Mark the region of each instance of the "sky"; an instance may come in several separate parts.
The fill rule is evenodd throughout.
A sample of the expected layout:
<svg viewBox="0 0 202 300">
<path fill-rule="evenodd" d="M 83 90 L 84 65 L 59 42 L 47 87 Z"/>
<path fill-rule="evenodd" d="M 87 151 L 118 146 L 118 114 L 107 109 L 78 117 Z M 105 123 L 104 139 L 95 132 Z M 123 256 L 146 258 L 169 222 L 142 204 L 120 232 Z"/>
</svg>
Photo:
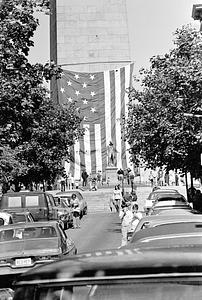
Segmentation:
<svg viewBox="0 0 202 300">
<path fill-rule="evenodd" d="M 155 55 L 162 55 L 166 53 L 174 47 L 173 42 L 173 34 L 177 28 L 180 28 L 184 25 L 191 24 L 199 30 L 199 21 L 194 21 L 192 17 L 191 18 L 193 4 L 202 4 L 202 0 L 126 0 L 128 20 L 128 25 L 130 45 L 131 60 L 135 62 L 135 72 L 136 74 L 141 67 L 149 67 L 149 59 Z M 29 58 L 32 63 L 39 62 L 44 63 L 49 60 L 49 54 L 50 50 L 49 45 L 49 16 L 40 13 L 36 16 L 39 17 L 40 25 L 36 32 L 34 37 L 35 47 L 30 52 Z"/>
</svg>

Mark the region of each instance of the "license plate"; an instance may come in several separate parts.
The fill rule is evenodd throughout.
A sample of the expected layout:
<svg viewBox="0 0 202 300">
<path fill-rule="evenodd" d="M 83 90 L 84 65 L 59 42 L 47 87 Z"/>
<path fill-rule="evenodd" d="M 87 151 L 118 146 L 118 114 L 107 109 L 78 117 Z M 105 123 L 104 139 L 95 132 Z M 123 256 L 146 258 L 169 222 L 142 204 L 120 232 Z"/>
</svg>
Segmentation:
<svg viewBox="0 0 202 300">
<path fill-rule="evenodd" d="M 15 261 L 15 265 L 18 266 L 28 266 L 32 264 L 31 258 L 25 258 L 21 259 L 16 259 Z"/>
</svg>

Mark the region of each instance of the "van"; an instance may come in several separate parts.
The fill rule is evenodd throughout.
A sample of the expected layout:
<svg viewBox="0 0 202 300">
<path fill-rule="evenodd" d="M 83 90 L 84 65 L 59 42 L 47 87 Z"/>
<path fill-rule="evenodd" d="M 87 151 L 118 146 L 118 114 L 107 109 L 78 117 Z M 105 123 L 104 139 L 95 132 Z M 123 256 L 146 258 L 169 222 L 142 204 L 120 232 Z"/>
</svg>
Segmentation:
<svg viewBox="0 0 202 300">
<path fill-rule="evenodd" d="M 17 211 L 15 212 L 24 211 L 30 211 L 35 221 L 41 221 L 58 220 L 58 210 L 53 197 L 52 195 L 44 192 L 12 192 L 10 193 L 6 193 L 2 195 L 0 203 L 0 210 L 8 211 Z"/>
</svg>

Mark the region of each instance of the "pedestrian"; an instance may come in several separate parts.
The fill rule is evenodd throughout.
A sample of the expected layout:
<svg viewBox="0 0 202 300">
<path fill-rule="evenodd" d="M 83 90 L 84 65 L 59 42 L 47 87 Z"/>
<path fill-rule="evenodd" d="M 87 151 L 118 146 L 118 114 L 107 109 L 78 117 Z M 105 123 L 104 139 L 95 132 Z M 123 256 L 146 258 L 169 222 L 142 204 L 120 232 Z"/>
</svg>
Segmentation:
<svg viewBox="0 0 202 300">
<path fill-rule="evenodd" d="M 132 190 L 131 193 L 132 201 L 133 203 L 137 201 L 137 195 L 135 190 Z"/>
<path fill-rule="evenodd" d="M 92 191 L 92 177 L 91 172 L 88 177 L 89 189 L 89 191 Z"/>
<path fill-rule="evenodd" d="M 76 228 L 80 228 L 80 204 L 78 199 L 76 195 L 77 194 L 72 194 L 71 204 L 73 209 L 73 227 Z"/>
<path fill-rule="evenodd" d="M 65 190 L 65 178 L 62 176 L 61 175 L 60 182 L 61 188 L 61 192 L 64 192 Z"/>
<path fill-rule="evenodd" d="M 85 169 L 82 171 L 82 172 L 81 176 L 83 181 L 82 184 L 84 186 L 88 185 L 87 184 L 88 173 L 87 173 Z"/>
<path fill-rule="evenodd" d="M 132 207 L 133 215 L 133 219 L 131 225 L 131 231 L 134 232 L 139 222 L 142 218 L 143 216 L 141 212 L 138 212 L 139 207 L 137 203 L 135 203 Z"/>
<path fill-rule="evenodd" d="M 122 236 L 121 247 L 126 245 L 127 243 L 127 237 L 129 230 L 130 230 L 133 218 L 133 214 L 131 202 L 128 202 L 126 206 L 124 206 L 121 210 L 120 208 L 119 216 L 121 220 L 121 228 Z"/>
<path fill-rule="evenodd" d="M 109 207 L 111 212 L 113 212 L 113 207 L 114 205 L 113 200 L 113 196 L 111 196 L 109 200 Z"/>
<path fill-rule="evenodd" d="M 116 186 L 115 186 L 113 194 L 113 200 L 114 206 L 117 212 L 119 212 L 120 207 L 122 198 L 121 190 Z"/>
<path fill-rule="evenodd" d="M 124 171 L 120 168 L 117 172 L 117 177 L 119 182 L 122 183 L 124 179 Z"/>
<path fill-rule="evenodd" d="M 107 185 L 109 188 L 110 182 L 110 177 L 108 177 L 107 180 Z"/>
<path fill-rule="evenodd" d="M 152 188 L 154 184 L 154 179 L 153 172 L 151 169 L 149 176 L 149 180 L 151 185 Z"/>
<path fill-rule="evenodd" d="M 71 188 L 74 189 L 75 181 L 74 177 L 72 175 L 71 177 Z"/>
<path fill-rule="evenodd" d="M 101 171 L 98 171 L 97 176 L 97 182 L 98 186 L 100 186 L 102 182 L 102 176 Z"/>
<path fill-rule="evenodd" d="M 97 179 L 95 175 L 92 179 L 92 189 L 93 191 L 97 191 Z"/>
<path fill-rule="evenodd" d="M 71 178 L 72 176 L 70 172 L 67 174 L 67 189 L 70 190 L 71 190 Z"/>
</svg>

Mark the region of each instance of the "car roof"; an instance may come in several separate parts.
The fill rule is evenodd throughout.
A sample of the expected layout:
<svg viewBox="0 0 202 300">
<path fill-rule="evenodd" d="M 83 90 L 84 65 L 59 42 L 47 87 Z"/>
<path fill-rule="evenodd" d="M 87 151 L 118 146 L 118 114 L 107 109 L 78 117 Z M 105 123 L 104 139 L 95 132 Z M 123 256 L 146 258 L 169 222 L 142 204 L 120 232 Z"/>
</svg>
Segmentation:
<svg viewBox="0 0 202 300">
<path fill-rule="evenodd" d="M 1 227 L 0 226 L 0 230 L 12 229 L 17 228 L 30 228 L 35 227 L 33 228 L 42 227 L 49 226 L 53 226 L 55 227 L 58 223 L 58 221 L 45 221 L 43 222 L 37 222 L 21 223 L 17 223 L 8 225 Z"/>
<path fill-rule="evenodd" d="M 15 196 L 30 195 L 37 195 L 46 194 L 45 192 L 41 191 L 22 191 L 18 192 L 9 192 L 2 195 L 3 196 Z"/>
<path fill-rule="evenodd" d="M 183 200 L 187 199 L 182 195 L 179 193 L 161 193 L 157 196 L 157 200 L 160 199 L 164 199 L 168 198 L 169 200 L 169 198 L 174 199 L 185 199 Z"/>
<path fill-rule="evenodd" d="M 194 210 L 190 207 L 185 207 L 181 208 L 177 207 L 168 208 L 170 207 L 162 209 L 156 210 L 154 211 L 159 213 L 157 214 L 160 215 L 158 216 L 163 215 L 161 216 L 166 215 L 164 216 L 168 215 L 172 215 L 170 214 L 175 215 L 173 214 L 178 215 L 184 214 L 189 215 L 193 215 L 197 214 L 197 215 L 200 213 Z"/>
<path fill-rule="evenodd" d="M 176 277 L 176 272 L 181 273 L 190 271 L 197 272 L 202 271 L 202 256 L 201 249 L 178 248 L 168 249 L 136 249 L 130 245 L 130 247 L 121 249 L 111 249 L 86 253 L 76 255 L 47 264 L 27 272 L 18 277 L 18 282 L 14 285 L 39 284 L 50 284 L 51 282 L 59 284 L 63 282 L 70 285 L 74 282 L 87 282 L 93 279 L 98 281 L 109 278 L 110 280 L 115 279 L 134 277 L 142 276 L 141 278 L 149 276 L 148 278 L 155 277 L 168 277 L 173 271 Z"/>
<path fill-rule="evenodd" d="M 161 189 L 157 189 L 153 191 L 151 192 L 153 193 L 179 193 L 179 191 L 175 189 L 169 188 L 159 188 Z"/>
<path fill-rule="evenodd" d="M 154 225 L 157 224 L 167 224 L 167 222 L 179 223 L 182 222 L 202 222 L 202 215 L 198 214 L 184 214 L 186 215 L 181 214 L 178 214 L 174 215 L 156 215 L 146 216 L 142 218 L 139 222 L 138 227 L 142 225 L 147 222 Z"/>
<path fill-rule="evenodd" d="M 180 223 L 163 224 L 161 225 L 156 227 L 146 228 L 146 229 L 135 232 L 131 238 L 130 243 L 135 243 L 140 240 L 149 237 L 160 236 L 172 234 L 176 235 L 179 234 L 187 233 L 192 234 L 199 233 L 202 238 L 202 222 L 192 221 L 194 222 Z"/>
</svg>

